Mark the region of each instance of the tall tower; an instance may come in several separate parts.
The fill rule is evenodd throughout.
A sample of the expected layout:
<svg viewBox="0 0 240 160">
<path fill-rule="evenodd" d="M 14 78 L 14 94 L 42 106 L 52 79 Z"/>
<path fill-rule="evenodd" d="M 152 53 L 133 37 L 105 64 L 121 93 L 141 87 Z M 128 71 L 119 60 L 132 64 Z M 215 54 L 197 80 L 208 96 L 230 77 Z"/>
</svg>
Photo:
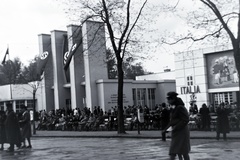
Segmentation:
<svg viewBox="0 0 240 160">
<path fill-rule="evenodd" d="M 46 65 L 44 69 L 44 74 L 41 86 L 42 87 L 38 88 L 42 90 L 37 92 L 40 93 L 41 93 L 41 97 L 42 103 L 40 104 L 44 105 L 38 108 L 44 108 L 48 111 L 53 110 L 54 108 L 54 102 L 52 86 L 53 86 L 53 67 L 52 60 L 53 62 L 51 47 L 51 35 L 47 34 L 40 34 L 38 35 L 39 47 L 39 53 L 41 54 L 46 51 L 49 53 L 48 58 Z"/>
<path fill-rule="evenodd" d="M 106 45 L 104 23 L 99 22 L 87 21 L 83 24 L 82 30 L 83 44 L 84 63 L 85 75 L 85 80 L 86 106 L 91 109 L 95 106 L 98 105 L 98 97 L 96 81 L 99 79 L 108 79 L 107 71 L 106 56 Z"/>
<path fill-rule="evenodd" d="M 71 60 L 69 67 L 70 73 L 71 99 L 71 105 L 72 109 L 77 108 L 83 107 L 84 106 L 85 90 L 84 86 L 80 85 L 85 81 L 84 74 L 83 50 L 82 43 L 82 30 L 81 26 L 72 25 L 68 25 L 70 26 L 67 26 L 68 38 L 68 48 L 70 48 L 75 44 L 77 44 L 77 49 Z"/>
<path fill-rule="evenodd" d="M 69 99 L 70 99 L 70 93 L 69 88 L 64 88 L 65 80 L 65 78 L 63 66 L 63 57 L 64 35 L 68 34 L 67 33 L 66 31 L 61 31 L 53 30 L 55 31 L 51 31 L 51 43 L 52 47 L 53 65 L 53 72 L 54 80 L 53 78 L 54 84 L 54 95 L 55 109 L 65 108 L 66 106 L 66 100 Z"/>
</svg>

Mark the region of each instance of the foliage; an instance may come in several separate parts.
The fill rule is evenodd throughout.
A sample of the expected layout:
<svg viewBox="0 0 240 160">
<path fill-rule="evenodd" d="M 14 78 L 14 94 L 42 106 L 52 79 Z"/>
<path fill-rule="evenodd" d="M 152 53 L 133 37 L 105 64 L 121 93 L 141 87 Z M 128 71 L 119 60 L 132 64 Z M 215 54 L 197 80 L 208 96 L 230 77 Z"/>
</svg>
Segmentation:
<svg viewBox="0 0 240 160">
<path fill-rule="evenodd" d="M 40 57 L 35 57 L 29 64 L 28 66 L 24 66 L 22 73 L 22 76 L 25 78 L 23 78 L 25 82 L 27 82 L 40 81 L 40 78 L 38 74 L 37 73 L 37 62 L 39 58 Z"/>
<path fill-rule="evenodd" d="M 20 78 L 22 63 L 19 58 L 15 58 L 13 61 L 9 60 L 8 60 L 1 66 L 0 85 L 13 84 L 17 84 L 21 83 L 21 78 Z"/>
<path fill-rule="evenodd" d="M 126 79 L 135 79 L 136 76 L 144 75 L 145 73 L 143 68 L 141 64 L 142 63 L 131 64 L 135 61 L 134 60 L 132 57 L 128 57 L 123 63 L 124 77 Z M 117 68 L 116 59 L 114 55 L 109 48 L 107 51 L 107 57 L 108 75 L 109 79 L 117 79 L 118 77 Z"/>
<path fill-rule="evenodd" d="M 13 84 L 28 84 L 29 82 L 38 81 L 40 80 L 40 78 L 37 74 L 36 69 L 37 71 L 37 63 L 36 63 L 38 58 L 36 57 L 30 62 L 28 66 L 24 66 L 23 64 L 17 56 L 13 61 L 11 60 L 7 60 L 4 65 L 3 63 L 0 67 L 1 72 L 0 77 L 0 85 Z"/>
</svg>

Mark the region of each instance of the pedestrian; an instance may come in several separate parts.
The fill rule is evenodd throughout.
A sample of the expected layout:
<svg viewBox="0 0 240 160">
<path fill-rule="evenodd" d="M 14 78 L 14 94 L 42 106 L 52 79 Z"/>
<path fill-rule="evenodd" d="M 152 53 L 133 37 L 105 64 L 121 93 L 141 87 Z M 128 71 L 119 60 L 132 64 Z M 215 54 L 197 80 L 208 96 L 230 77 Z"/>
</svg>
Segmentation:
<svg viewBox="0 0 240 160">
<path fill-rule="evenodd" d="M 180 160 L 185 159 L 183 160 L 188 160 L 190 159 L 189 155 L 190 149 L 190 135 L 188 127 L 189 118 L 187 109 L 185 107 L 183 102 L 181 98 L 177 97 L 178 94 L 175 92 L 169 92 L 168 91 L 167 96 L 168 104 L 169 102 L 171 108 L 170 115 L 170 121 L 167 128 L 162 132 L 171 131 L 171 137 L 172 137 L 169 151 L 170 159 L 170 160 L 174 160 L 177 154 Z"/>
<path fill-rule="evenodd" d="M 229 121 L 228 116 L 230 112 L 230 108 L 228 108 L 228 106 L 223 103 L 221 103 L 217 109 L 217 126 L 216 130 L 217 134 L 216 139 L 219 140 L 220 138 L 220 133 L 224 134 L 223 135 L 223 139 L 226 140 L 227 140 L 227 133 L 231 132 L 230 131 Z"/>
<path fill-rule="evenodd" d="M 6 137 L 5 124 L 4 124 L 6 119 L 6 115 L 4 111 L 0 111 L 0 142 L 1 146 L 0 150 L 4 150 L 4 143 L 6 143 Z"/>
<path fill-rule="evenodd" d="M 209 109 L 205 103 L 203 103 L 201 108 L 200 109 L 199 113 L 200 113 L 202 125 L 201 129 L 202 127 L 202 130 L 210 130 L 210 117 L 209 113 L 210 113 Z"/>
<path fill-rule="evenodd" d="M 29 111 L 28 111 L 26 106 L 24 105 L 19 106 L 21 107 L 22 117 L 21 115 L 21 120 L 19 121 L 21 128 L 21 132 L 23 144 L 22 148 L 32 148 L 31 141 L 31 130 L 30 115 Z M 26 144 L 25 140 L 27 140 L 28 144 L 28 146 L 26 146 Z"/>
<path fill-rule="evenodd" d="M 21 136 L 19 124 L 18 119 L 16 114 L 13 110 L 12 104 L 11 103 L 7 103 L 7 117 L 5 123 L 6 134 L 7 142 L 8 144 L 9 142 L 10 146 L 7 151 L 9 152 L 13 152 L 14 150 L 14 145 L 17 145 L 15 146 L 20 147 L 21 145 Z"/>
<path fill-rule="evenodd" d="M 170 111 L 167 105 L 165 104 L 167 103 L 162 103 L 161 119 L 161 127 L 163 131 L 167 126 L 169 124 L 170 118 Z M 162 132 L 162 141 L 166 141 L 166 132 Z"/>
</svg>

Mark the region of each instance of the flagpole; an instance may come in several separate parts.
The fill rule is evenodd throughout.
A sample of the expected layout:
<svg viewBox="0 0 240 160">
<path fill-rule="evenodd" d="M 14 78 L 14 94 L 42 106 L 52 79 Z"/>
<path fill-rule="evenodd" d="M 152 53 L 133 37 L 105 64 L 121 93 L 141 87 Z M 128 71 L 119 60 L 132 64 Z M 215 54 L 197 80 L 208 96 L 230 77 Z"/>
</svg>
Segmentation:
<svg viewBox="0 0 240 160">
<path fill-rule="evenodd" d="M 9 43 L 7 49 L 8 47 L 8 60 L 10 60 L 9 47 Z"/>
<path fill-rule="evenodd" d="M 10 78 L 10 98 L 12 102 L 12 97 L 13 99 L 12 94 L 12 82 Z M 10 60 L 9 47 L 9 43 L 7 47 L 8 55 L 8 62 Z M 12 76 L 11 75 L 11 77 L 12 77 Z"/>
</svg>

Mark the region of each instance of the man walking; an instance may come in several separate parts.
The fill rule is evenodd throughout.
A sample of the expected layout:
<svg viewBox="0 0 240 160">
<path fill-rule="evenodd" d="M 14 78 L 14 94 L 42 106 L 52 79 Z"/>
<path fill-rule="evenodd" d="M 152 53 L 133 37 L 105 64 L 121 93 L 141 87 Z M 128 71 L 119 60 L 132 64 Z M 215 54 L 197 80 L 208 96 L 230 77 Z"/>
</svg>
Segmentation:
<svg viewBox="0 0 240 160">
<path fill-rule="evenodd" d="M 172 136 L 170 148 L 169 152 L 170 158 L 172 160 L 174 160 L 177 154 L 180 160 L 185 159 L 183 160 L 188 160 L 190 159 L 189 155 L 190 149 L 190 135 L 188 127 L 189 118 L 187 109 L 185 107 L 183 102 L 181 98 L 177 97 L 178 94 L 175 92 L 168 92 L 167 95 L 167 100 L 171 107 L 170 122 L 168 125 L 167 129 L 163 130 L 163 132 L 170 131 Z"/>
</svg>

